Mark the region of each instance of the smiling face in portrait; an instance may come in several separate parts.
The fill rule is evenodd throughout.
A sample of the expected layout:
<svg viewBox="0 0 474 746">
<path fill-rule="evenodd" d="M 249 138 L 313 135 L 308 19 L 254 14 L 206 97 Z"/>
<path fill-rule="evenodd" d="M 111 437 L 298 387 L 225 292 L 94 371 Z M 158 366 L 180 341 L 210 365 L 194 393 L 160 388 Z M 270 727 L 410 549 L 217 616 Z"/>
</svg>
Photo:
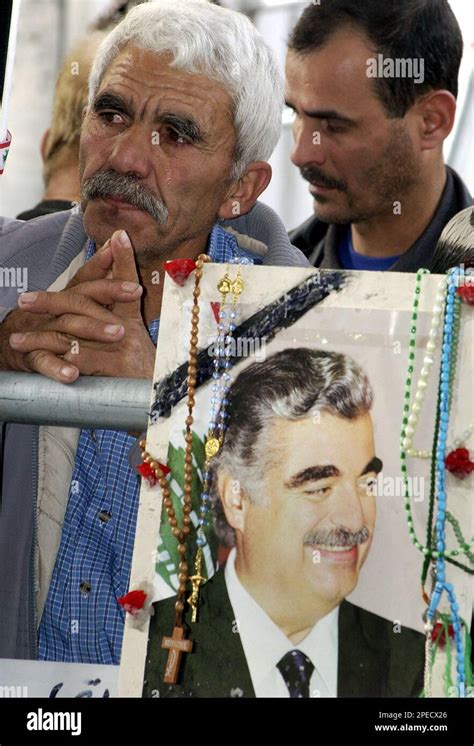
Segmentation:
<svg viewBox="0 0 474 746">
<path fill-rule="evenodd" d="M 261 485 L 261 493 L 242 500 L 241 513 L 226 509 L 226 518 L 237 531 L 238 556 L 236 566 L 239 577 L 248 590 L 264 608 L 272 607 L 272 598 L 281 601 L 282 614 L 289 614 L 291 609 L 301 610 L 302 619 L 311 623 L 311 616 L 319 618 L 339 604 L 356 586 L 360 570 L 370 548 L 375 523 L 376 507 L 370 484 L 383 465 L 375 455 L 372 421 L 369 413 L 350 420 L 321 411 L 317 418 L 309 417 L 297 420 L 273 419 L 265 436 L 270 446 Z M 278 611 L 272 616 L 277 622 Z"/>
<path fill-rule="evenodd" d="M 126 229 L 139 258 L 147 253 L 165 255 L 178 246 L 198 240 L 205 241 L 229 189 L 236 142 L 231 99 L 222 85 L 200 74 L 191 74 L 170 66 L 168 54 L 159 55 L 128 43 L 117 55 L 104 74 L 90 111 L 86 113 L 81 135 L 80 170 L 84 219 L 87 233 L 100 245 L 117 229 Z"/>
<path fill-rule="evenodd" d="M 315 215 L 325 222 L 338 223 L 358 222 L 382 215 L 393 214 L 393 203 L 407 194 L 416 184 L 422 170 L 422 155 L 415 145 L 419 126 L 412 109 L 402 118 L 391 118 L 376 94 L 373 79 L 367 76 L 367 60 L 375 56 L 364 36 L 352 28 L 344 28 L 332 35 L 322 47 L 304 54 L 289 51 L 286 65 L 287 101 L 294 113 L 293 131 L 294 145 L 291 158 L 309 184 L 309 190 L 313 197 Z"/>
</svg>

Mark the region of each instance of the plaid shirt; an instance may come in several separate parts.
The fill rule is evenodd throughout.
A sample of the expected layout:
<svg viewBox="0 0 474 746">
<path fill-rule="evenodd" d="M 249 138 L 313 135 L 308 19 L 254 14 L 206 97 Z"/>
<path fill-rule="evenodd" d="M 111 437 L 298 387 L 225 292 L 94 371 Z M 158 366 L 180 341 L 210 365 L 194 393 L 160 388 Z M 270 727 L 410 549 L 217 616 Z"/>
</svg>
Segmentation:
<svg viewBox="0 0 474 746">
<path fill-rule="evenodd" d="M 128 454 L 136 439 L 122 431 L 81 429 L 60 545 L 38 634 L 38 659 L 84 663 L 118 664 L 120 660 L 125 614 L 116 599 L 128 592 L 139 498 L 140 478 L 129 465 Z M 234 238 L 216 225 L 209 236 L 208 253 L 213 262 L 261 263 L 261 257 L 240 248 Z M 160 319 L 154 319 L 147 328 L 151 338 L 156 345 Z M 95 253 L 95 244 L 89 240 L 86 261 Z"/>
</svg>

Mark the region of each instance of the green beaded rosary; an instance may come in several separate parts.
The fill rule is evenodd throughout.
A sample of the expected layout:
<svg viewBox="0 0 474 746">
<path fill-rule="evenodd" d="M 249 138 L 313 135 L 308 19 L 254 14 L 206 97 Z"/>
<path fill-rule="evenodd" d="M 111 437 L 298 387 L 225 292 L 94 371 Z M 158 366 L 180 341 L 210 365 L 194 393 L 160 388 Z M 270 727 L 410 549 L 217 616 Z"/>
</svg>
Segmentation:
<svg viewBox="0 0 474 746">
<path fill-rule="evenodd" d="M 444 277 L 440 282 L 433 312 L 432 327 L 430 331 L 424 362 L 417 385 L 415 400 L 411 406 L 416 339 L 417 334 L 419 298 L 423 276 L 430 273 L 425 269 L 420 269 L 416 274 L 415 290 L 411 320 L 408 359 L 408 370 L 405 385 L 400 452 L 401 466 L 404 488 L 405 510 L 410 537 L 415 547 L 425 555 L 425 561 L 422 582 L 423 588 L 430 560 L 439 556 L 439 552 L 432 548 L 432 519 L 435 494 L 434 463 L 432 451 L 421 451 L 414 449 L 412 440 L 423 402 L 431 367 L 434 363 L 434 357 L 443 311 L 444 295 L 447 283 Z M 426 545 L 422 545 L 418 538 L 414 526 L 408 475 L 407 456 L 422 458 L 431 458 L 431 485 Z M 445 516 L 452 526 L 460 548 L 442 553 L 446 560 L 470 573 L 474 573 L 472 569 L 454 561 L 453 558 L 464 553 L 472 563 L 474 556 L 470 549 L 474 546 L 474 542 L 466 543 L 458 521 L 448 512 Z M 453 360 L 457 355 L 461 310 L 461 301 L 456 297 L 455 306 L 455 322 L 453 328 Z M 455 367 L 453 364 L 450 385 L 451 392 L 454 378 Z M 434 448 L 435 448 L 438 424 L 438 417 L 435 426 Z"/>
<path fill-rule="evenodd" d="M 434 362 L 434 355 L 443 317 L 447 282 L 444 277 L 440 282 L 434 308 L 430 333 L 423 365 L 417 385 L 415 400 L 410 407 L 414 369 L 419 300 L 423 275 L 427 274 L 427 270 L 422 269 L 417 272 L 410 330 L 408 370 L 405 388 L 401 436 L 401 469 L 404 483 L 405 507 L 410 536 L 415 547 L 425 555 L 421 579 L 424 599 L 428 606 L 436 608 L 433 598 L 429 598 L 424 589 L 430 564 L 433 558 L 441 563 L 445 560 L 470 573 L 474 572 L 452 558 L 463 553 L 473 563 L 474 555 L 470 550 L 472 544 L 466 543 L 458 521 L 447 510 L 444 517 L 451 525 L 460 548 L 446 552 L 443 543 L 434 550 L 433 521 L 436 486 L 436 459 L 440 420 L 439 409 L 443 377 L 439 377 L 433 446 L 431 452 L 413 448 L 413 438 L 422 406 L 430 372 Z M 413 523 L 408 475 L 407 456 L 426 459 L 431 457 L 431 478 L 429 512 L 425 547 L 417 538 Z M 444 676 L 445 688 L 448 693 L 452 690 L 451 669 L 450 619 L 448 615 L 436 612 L 438 620 L 435 628 L 431 617 L 425 619 L 426 642 L 425 649 L 424 697 L 431 697 L 431 674 L 436 652 L 443 639 L 446 644 L 447 657 Z M 449 391 L 443 395 L 447 398 L 447 415 L 449 419 L 458 348 L 461 311 L 460 298 L 456 296 L 450 307 L 452 315 L 451 367 L 449 371 Z M 469 661 L 470 647 L 467 642 L 464 654 L 458 662 L 458 677 L 460 664 L 467 672 L 467 684 L 472 683 Z M 460 635 L 462 627 L 468 638 L 466 624 L 457 616 L 454 623 L 456 628 L 457 646 L 462 646 Z M 455 442 L 455 446 L 460 445 L 463 437 L 469 437 L 473 425 Z"/>
</svg>

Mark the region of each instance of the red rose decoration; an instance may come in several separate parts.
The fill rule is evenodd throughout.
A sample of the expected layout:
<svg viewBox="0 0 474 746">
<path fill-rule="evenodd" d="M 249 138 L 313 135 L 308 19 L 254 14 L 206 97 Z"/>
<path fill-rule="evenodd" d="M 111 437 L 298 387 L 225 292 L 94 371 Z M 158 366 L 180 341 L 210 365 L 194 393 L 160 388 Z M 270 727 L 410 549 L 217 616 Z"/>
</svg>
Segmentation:
<svg viewBox="0 0 474 746">
<path fill-rule="evenodd" d="M 154 470 L 148 462 L 143 462 L 136 467 L 139 474 L 148 482 L 149 486 L 153 487 L 158 483 L 159 479 Z M 172 471 L 169 467 L 159 462 L 156 462 L 163 475 L 167 475 Z"/>
<path fill-rule="evenodd" d="M 474 285 L 465 285 L 456 289 L 456 293 L 460 296 L 463 302 L 469 305 L 474 305 Z"/>
<path fill-rule="evenodd" d="M 184 286 L 185 283 L 189 275 L 193 272 L 196 266 L 195 260 L 183 258 L 182 259 L 178 259 L 166 261 L 164 265 L 165 272 L 180 286 Z"/>
<path fill-rule="evenodd" d="M 132 615 L 136 615 L 142 608 L 148 595 L 142 590 L 135 590 L 129 592 L 125 595 L 117 599 L 119 604 L 123 607 L 126 612 Z"/>
<path fill-rule="evenodd" d="M 146 480 L 150 487 L 155 486 L 158 482 L 158 478 L 149 463 L 144 462 L 137 467 L 137 470 L 142 477 Z"/>
<path fill-rule="evenodd" d="M 158 466 L 159 468 L 165 476 L 169 474 L 171 472 L 171 468 L 166 465 L 159 462 L 158 461 Z"/>
<path fill-rule="evenodd" d="M 470 455 L 468 449 L 464 448 L 458 448 L 450 453 L 445 460 L 446 469 L 458 478 L 465 479 L 474 469 L 474 463 L 470 459 Z"/>
<path fill-rule="evenodd" d="M 441 623 L 442 622 L 437 622 L 434 626 L 431 634 L 431 638 L 434 643 L 438 642 L 440 648 L 443 649 L 445 646 L 447 641 L 446 638 L 446 626 Z M 448 636 L 450 640 L 454 640 L 454 630 L 453 625 L 449 624 L 447 626 Z"/>
<path fill-rule="evenodd" d="M 212 301 L 210 303 L 216 323 L 219 323 L 220 309 L 220 304 L 221 303 Z"/>
</svg>

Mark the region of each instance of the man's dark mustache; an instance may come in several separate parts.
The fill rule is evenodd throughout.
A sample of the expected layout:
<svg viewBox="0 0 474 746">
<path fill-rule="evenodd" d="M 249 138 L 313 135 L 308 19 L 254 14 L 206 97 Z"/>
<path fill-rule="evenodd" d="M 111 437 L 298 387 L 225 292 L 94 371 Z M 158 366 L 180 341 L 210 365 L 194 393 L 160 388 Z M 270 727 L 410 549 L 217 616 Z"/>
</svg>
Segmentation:
<svg viewBox="0 0 474 746">
<path fill-rule="evenodd" d="M 325 175 L 321 170 L 314 166 L 306 166 L 299 169 L 302 176 L 306 181 L 330 188 L 334 188 L 343 191 L 347 190 L 346 184 L 342 181 L 332 179 Z"/>
<path fill-rule="evenodd" d="M 82 186 L 82 197 L 86 200 L 109 197 L 120 199 L 149 214 L 158 224 L 164 224 L 168 217 L 168 211 L 163 202 L 154 195 L 149 189 L 137 182 L 137 177 L 122 175 L 112 170 L 107 170 L 96 173 L 86 180 Z"/>
<path fill-rule="evenodd" d="M 307 534 L 304 539 L 304 545 L 324 545 L 332 547 L 336 546 L 341 547 L 351 547 L 365 543 L 369 539 L 370 533 L 365 525 L 361 530 L 355 533 L 343 528 L 335 529 L 328 531 L 323 531 L 319 530 L 313 531 Z"/>
</svg>

